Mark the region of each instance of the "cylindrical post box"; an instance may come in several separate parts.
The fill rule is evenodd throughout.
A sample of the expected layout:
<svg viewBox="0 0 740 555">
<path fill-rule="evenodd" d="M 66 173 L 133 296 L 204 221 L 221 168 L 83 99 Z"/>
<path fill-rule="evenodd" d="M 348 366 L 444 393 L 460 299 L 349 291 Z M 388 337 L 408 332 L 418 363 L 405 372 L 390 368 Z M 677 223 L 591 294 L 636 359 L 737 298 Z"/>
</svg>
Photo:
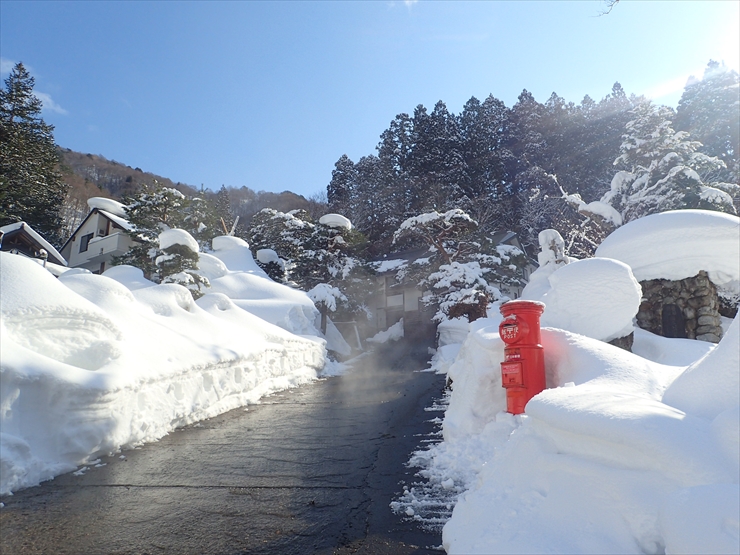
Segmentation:
<svg viewBox="0 0 740 555">
<path fill-rule="evenodd" d="M 546 388 L 543 348 L 541 344 L 540 317 L 546 307 L 542 302 L 522 300 L 513 300 L 501 305 L 500 310 L 504 318 L 499 327 L 500 336 L 506 345 L 504 351 L 504 360 L 501 364 L 502 378 L 502 386 L 507 389 L 507 412 L 514 414 L 523 414 L 527 402 Z"/>
</svg>

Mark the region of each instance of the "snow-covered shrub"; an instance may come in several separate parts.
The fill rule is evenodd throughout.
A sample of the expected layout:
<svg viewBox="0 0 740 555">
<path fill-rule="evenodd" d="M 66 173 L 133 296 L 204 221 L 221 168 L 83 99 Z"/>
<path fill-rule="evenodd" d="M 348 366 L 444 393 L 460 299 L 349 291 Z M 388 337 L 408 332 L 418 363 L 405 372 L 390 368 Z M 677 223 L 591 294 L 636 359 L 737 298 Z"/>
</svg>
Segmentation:
<svg viewBox="0 0 740 555">
<path fill-rule="evenodd" d="M 438 307 L 434 319 L 438 322 L 463 316 L 469 321 L 485 316 L 488 303 L 501 299 L 501 292 L 493 283 L 517 286 L 522 284 L 521 269 L 526 261 L 524 255 L 518 248 L 508 245 L 496 245 L 490 237 L 474 235 L 479 225 L 466 213 L 459 208 L 442 213 L 434 211 L 409 218 L 402 223 L 394 235 L 394 241 L 422 242 L 429 247 L 429 256 L 425 264 L 407 264 L 396 273 L 396 280 L 415 283 L 428 292 L 422 299 L 426 305 Z"/>
<path fill-rule="evenodd" d="M 179 229 L 171 229 L 160 233 L 159 238 L 159 247 L 163 254 L 159 255 L 155 261 L 162 283 L 174 283 L 186 287 L 191 293 L 195 300 L 204 294 L 204 289 L 210 287 L 209 280 L 198 273 L 199 249 L 198 242 L 186 231 Z"/>
</svg>

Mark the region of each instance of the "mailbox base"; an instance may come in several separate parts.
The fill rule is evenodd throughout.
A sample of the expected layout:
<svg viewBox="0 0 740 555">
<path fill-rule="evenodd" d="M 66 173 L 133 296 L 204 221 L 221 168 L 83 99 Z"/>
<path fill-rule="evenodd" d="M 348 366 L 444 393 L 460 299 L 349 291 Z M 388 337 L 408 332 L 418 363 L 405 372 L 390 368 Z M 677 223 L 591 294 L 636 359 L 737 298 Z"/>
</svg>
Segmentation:
<svg viewBox="0 0 740 555">
<path fill-rule="evenodd" d="M 511 414 L 523 414 L 525 411 L 525 407 L 531 396 L 525 388 L 507 388 L 506 392 L 507 398 L 507 412 Z"/>
</svg>

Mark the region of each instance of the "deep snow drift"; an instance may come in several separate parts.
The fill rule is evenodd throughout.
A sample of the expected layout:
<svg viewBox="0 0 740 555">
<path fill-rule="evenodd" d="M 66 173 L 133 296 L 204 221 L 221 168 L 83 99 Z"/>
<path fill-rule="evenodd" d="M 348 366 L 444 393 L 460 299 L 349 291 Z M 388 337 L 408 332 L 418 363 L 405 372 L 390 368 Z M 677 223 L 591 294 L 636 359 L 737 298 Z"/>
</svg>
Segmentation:
<svg viewBox="0 0 740 555">
<path fill-rule="evenodd" d="M 703 344 L 710 353 L 688 367 L 663 365 L 596 340 L 561 330 L 543 329 L 548 389 L 531 400 L 523 417 L 505 414 L 505 393 L 501 386 L 499 363 L 503 358 L 503 346 L 494 320 L 476 321 L 450 372 L 454 389 L 443 425 L 445 441 L 438 446 L 431 474 L 471 489 L 460 497 L 442 537 L 448 553 L 738 553 L 740 504 L 738 446 L 738 400 L 740 364 L 740 323 L 736 319 L 720 345 Z M 662 345 L 691 357 L 696 353 L 690 340 L 657 338 Z M 704 393 L 719 392 L 718 400 Z M 654 340 L 647 336 L 640 341 L 649 344 Z M 694 394 L 699 382 L 701 395 Z"/>
<path fill-rule="evenodd" d="M 425 491 L 433 490 L 454 509 L 443 530 L 443 545 L 450 554 L 572 553 L 657 554 L 740 553 L 740 316 L 733 319 L 719 345 L 694 340 L 662 338 L 635 327 L 632 353 L 602 342 L 621 329 L 629 329 L 639 300 L 637 279 L 682 278 L 707 270 L 726 291 L 736 291 L 739 273 L 740 237 L 737 217 L 689 210 L 647 217 L 625 225 L 605 240 L 594 259 L 576 261 L 564 256 L 556 234 L 542 235 L 543 263 L 528 286 L 531 299 L 550 301 L 542 319 L 554 327 L 542 329 L 547 389 L 528 402 L 524 416 L 508 415 L 500 368 L 505 348 L 497 332 L 501 317 L 493 306 L 488 318 L 471 323 L 462 345 L 450 343 L 439 348 L 432 368 L 447 373 L 453 384 L 442 425 L 443 441 L 411 459 L 421 467 Z M 412 488 L 406 490 L 393 509 L 425 522 L 424 511 L 435 502 Z M 609 289 L 614 278 L 621 284 Z"/>
<path fill-rule="evenodd" d="M 159 438 L 175 428 L 259 400 L 263 395 L 314 379 L 325 365 L 325 342 L 312 324 L 319 314 L 306 294 L 270 281 L 255 264 L 246 243 L 230 236 L 214 240 L 214 254 L 200 253 L 201 272 L 209 278 L 213 287 L 195 303 L 186 288 L 176 284 L 154 285 L 136 267 L 116 266 L 101 276 L 78 270 L 65 271 L 58 280 L 33 260 L 0 252 L 0 291 L 2 295 L 0 394 L 0 495 L 41 482 L 105 454 Z"/>
</svg>

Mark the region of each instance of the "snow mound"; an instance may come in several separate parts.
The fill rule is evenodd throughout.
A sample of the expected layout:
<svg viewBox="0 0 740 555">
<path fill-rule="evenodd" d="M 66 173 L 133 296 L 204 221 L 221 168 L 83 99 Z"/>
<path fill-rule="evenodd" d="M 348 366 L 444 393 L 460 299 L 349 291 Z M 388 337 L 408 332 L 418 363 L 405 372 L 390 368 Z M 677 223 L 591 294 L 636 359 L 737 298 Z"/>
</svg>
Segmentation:
<svg viewBox="0 0 740 555">
<path fill-rule="evenodd" d="M 178 228 L 166 230 L 158 236 L 160 249 L 164 250 L 176 245 L 184 246 L 193 252 L 198 253 L 200 249 L 197 241 L 186 231 Z"/>
<path fill-rule="evenodd" d="M 96 209 L 103 210 L 119 217 L 126 218 L 127 216 L 124 205 L 119 202 L 112 199 L 101 197 L 92 197 L 87 200 L 87 203 L 90 209 Z"/>
<path fill-rule="evenodd" d="M 199 253 L 198 268 L 198 273 L 209 280 L 209 282 L 220 277 L 227 275 L 229 271 L 226 265 L 218 258 L 212 254 L 204 253 Z"/>
<path fill-rule="evenodd" d="M 234 249 L 249 248 L 248 243 L 242 239 L 234 236 L 219 236 L 213 238 L 212 242 L 213 250 L 216 251 L 224 251 Z"/>
<path fill-rule="evenodd" d="M 326 214 L 319 219 L 320 224 L 335 228 L 340 228 L 349 230 L 353 228 L 350 220 L 342 215 L 336 214 Z"/>
<path fill-rule="evenodd" d="M 657 279 L 679 280 L 694 276 L 702 270 L 706 271 L 714 284 L 727 291 L 740 292 L 740 218 L 726 213 L 702 210 L 679 210 L 650 215 L 633 221 L 616 230 L 606 238 L 596 251 L 596 256 L 619 260 L 630 266 L 638 281 Z"/>
<path fill-rule="evenodd" d="M 560 267 L 547 278 L 551 288 L 539 299 L 529 299 L 544 302 L 546 306 L 542 319 L 542 325 L 562 329 L 604 341 L 608 341 L 628 335 L 633 331 L 633 318 L 637 313 L 641 300 L 642 292 L 639 284 L 626 264 L 613 260 L 602 258 L 592 258 L 573 262 Z"/>
<path fill-rule="evenodd" d="M 728 331 L 717 346 L 702 358 L 690 366 L 672 383 L 663 396 L 663 402 L 696 416 L 712 419 L 725 410 L 737 407 L 740 403 L 740 323 L 737 315 Z"/>
<path fill-rule="evenodd" d="M 85 370 L 96 370 L 120 355 L 119 344 L 121 332 L 109 317 L 94 304 L 77 295 L 37 264 L 24 257 L 2 253 L 2 271 L 0 275 L 0 288 L 2 292 L 3 342 L 12 342 L 24 349 L 42 354 L 46 357 Z M 86 277 L 80 274 L 72 277 Z"/>
<path fill-rule="evenodd" d="M 266 321 L 300 335 L 318 335 L 314 325 L 318 312 L 313 303 L 306 293 L 275 282 L 264 276 L 245 271 L 237 272 L 231 271 L 227 275 L 211 280 L 210 292 L 221 293 L 232 299 L 237 306 L 262 318 Z"/>
<path fill-rule="evenodd" d="M 386 343 L 389 341 L 398 341 L 404 337 L 403 319 L 400 320 L 387 329 L 379 332 L 372 337 L 368 338 L 366 342 L 380 344 Z"/>
<path fill-rule="evenodd" d="M 268 279 L 267 275 L 256 263 L 247 242 L 239 238 L 230 236 L 220 236 L 213 239 L 212 243 L 213 255 L 224 263 L 227 268 L 232 272 L 245 272 Z"/>
<path fill-rule="evenodd" d="M 128 265 L 121 265 L 111 267 L 103 273 L 103 276 L 116 280 L 130 290 L 134 290 L 155 285 L 155 283 L 145 278 L 142 270 L 136 267 Z"/>
<path fill-rule="evenodd" d="M 274 262 L 280 264 L 280 259 L 276 251 L 272 249 L 261 249 L 256 251 L 256 256 L 258 261 L 263 264 L 268 264 Z"/>
</svg>

